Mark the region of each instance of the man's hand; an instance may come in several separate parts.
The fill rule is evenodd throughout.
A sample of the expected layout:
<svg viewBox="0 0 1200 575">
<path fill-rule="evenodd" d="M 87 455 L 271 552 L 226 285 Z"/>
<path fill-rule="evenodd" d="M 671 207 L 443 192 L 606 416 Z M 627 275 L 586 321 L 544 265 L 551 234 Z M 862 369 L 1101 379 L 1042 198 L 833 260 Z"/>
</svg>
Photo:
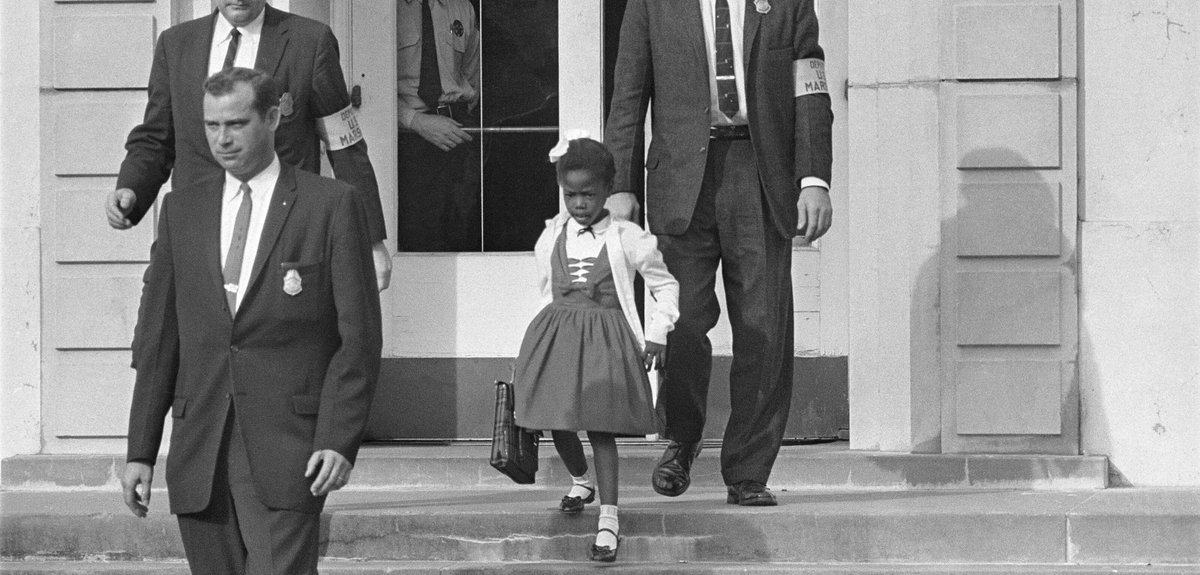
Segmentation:
<svg viewBox="0 0 1200 575">
<path fill-rule="evenodd" d="M 799 235 L 803 236 L 806 242 L 811 243 L 826 233 L 831 225 L 833 212 L 828 189 L 818 186 L 808 186 L 801 190 L 797 206 L 799 214 L 797 228 Z"/>
<path fill-rule="evenodd" d="M 385 290 L 389 287 L 392 270 L 392 260 L 388 250 L 384 242 L 380 241 L 375 244 L 372 250 L 378 290 L 381 292 Z"/>
<path fill-rule="evenodd" d="M 311 493 L 315 496 L 319 497 L 341 488 L 348 484 L 353 467 L 345 457 L 333 450 L 326 449 L 314 452 L 308 462 L 305 477 L 311 477 L 316 476 L 310 488 Z"/>
<path fill-rule="evenodd" d="M 643 356 L 643 363 L 644 367 L 647 372 L 651 370 L 656 364 L 659 370 L 663 369 L 666 365 L 666 356 L 665 352 L 666 348 L 664 344 L 648 341 L 646 341 Z"/>
<path fill-rule="evenodd" d="M 617 192 L 609 196 L 605 204 L 605 208 L 611 213 L 614 219 L 630 221 L 636 221 L 638 211 L 640 207 L 636 195 L 630 192 Z"/>
<path fill-rule="evenodd" d="M 136 203 L 136 196 L 132 189 L 126 188 L 120 188 L 109 193 L 105 205 L 108 222 L 112 228 L 119 230 L 130 229 L 133 225 L 128 218 Z"/>
<path fill-rule="evenodd" d="M 125 467 L 124 473 L 121 480 L 125 504 L 135 516 L 143 518 L 148 514 L 151 495 L 151 486 L 153 478 L 153 466 L 139 462 L 128 462 Z"/>
<path fill-rule="evenodd" d="M 448 117 L 434 114 L 418 113 L 413 116 L 411 128 L 423 138 L 443 151 L 448 151 L 461 144 L 473 140 L 472 136 L 463 130 L 460 123 Z"/>
</svg>

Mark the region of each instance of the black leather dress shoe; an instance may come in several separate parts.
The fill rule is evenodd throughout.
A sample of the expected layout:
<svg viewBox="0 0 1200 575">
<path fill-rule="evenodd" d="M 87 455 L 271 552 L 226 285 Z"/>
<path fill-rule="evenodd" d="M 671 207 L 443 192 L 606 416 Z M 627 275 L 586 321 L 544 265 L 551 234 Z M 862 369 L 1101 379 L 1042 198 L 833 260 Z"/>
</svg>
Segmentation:
<svg viewBox="0 0 1200 575">
<path fill-rule="evenodd" d="M 777 505 L 776 498 L 764 484 L 756 481 L 743 481 L 727 487 L 727 503 L 743 506 L 773 506 Z"/>
<path fill-rule="evenodd" d="M 595 498 L 595 491 L 593 487 L 581 486 L 589 491 L 587 497 L 580 497 L 564 496 L 560 502 L 560 511 L 564 513 L 571 514 L 579 513 L 583 510 L 585 505 L 594 502 Z"/>
<path fill-rule="evenodd" d="M 690 485 L 690 472 L 692 464 L 701 450 L 701 442 L 690 443 L 671 441 L 655 469 L 652 476 L 652 486 L 655 492 L 665 496 L 674 497 L 683 494 Z"/>
</svg>

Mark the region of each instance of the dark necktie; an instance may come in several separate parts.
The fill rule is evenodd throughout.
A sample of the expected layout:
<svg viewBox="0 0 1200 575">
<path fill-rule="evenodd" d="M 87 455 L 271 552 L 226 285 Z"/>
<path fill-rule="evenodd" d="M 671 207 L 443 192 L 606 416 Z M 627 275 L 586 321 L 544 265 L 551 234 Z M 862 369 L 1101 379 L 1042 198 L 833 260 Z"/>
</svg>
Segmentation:
<svg viewBox="0 0 1200 575">
<path fill-rule="evenodd" d="M 231 241 L 223 270 L 227 303 L 231 316 L 236 316 L 237 295 L 240 289 L 239 284 L 252 207 L 251 189 L 244 181 L 238 189 L 243 199 L 236 215 Z"/>
<path fill-rule="evenodd" d="M 581 236 L 585 233 L 590 233 L 593 237 L 593 238 L 597 237 L 592 225 L 590 225 L 579 229 L 576 236 Z"/>
<path fill-rule="evenodd" d="M 422 25 L 421 62 L 418 95 L 428 108 L 437 108 L 442 93 L 439 66 L 437 58 L 436 41 L 429 0 L 422 0 Z"/>
<path fill-rule="evenodd" d="M 230 31 L 230 39 L 227 50 L 222 69 L 228 69 L 233 67 L 236 58 L 240 43 L 240 38 L 241 34 L 238 29 L 235 28 Z"/>
<path fill-rule="evenodd" d="M 715 13 L 715 56 L 718 102 L 720 111 L 728 118 L 732 119 L 739 109 L 738 94 L 735 75 L 734 57 L 730 10 L 726 0 L 716 0 Z"/>
</svg>

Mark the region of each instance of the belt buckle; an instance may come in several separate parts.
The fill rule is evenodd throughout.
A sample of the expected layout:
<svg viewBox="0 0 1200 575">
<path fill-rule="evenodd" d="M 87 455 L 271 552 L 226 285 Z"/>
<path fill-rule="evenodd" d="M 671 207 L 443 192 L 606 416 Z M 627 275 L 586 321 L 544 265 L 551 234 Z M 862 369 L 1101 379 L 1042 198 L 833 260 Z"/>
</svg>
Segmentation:
<svg viewBox="0 0 1200 575">
<path fill-rule="evenodd" d="M 449 118 L 454 119 L 454 116 L 452 106 L 448 104 L 443 105 L 436 106 L 435 112 L 437 115 L 444 116 Z"/>
</svg>

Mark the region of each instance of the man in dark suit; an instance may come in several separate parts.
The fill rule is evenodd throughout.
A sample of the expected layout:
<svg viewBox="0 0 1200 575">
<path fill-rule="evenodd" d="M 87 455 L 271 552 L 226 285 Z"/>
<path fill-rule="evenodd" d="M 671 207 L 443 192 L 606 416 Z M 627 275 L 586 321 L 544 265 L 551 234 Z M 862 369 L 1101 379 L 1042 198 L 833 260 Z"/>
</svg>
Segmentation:
<svg viewBox="0 0 1200 575">
<path fill-rule="evenodd" d="M 791 274 L 791 239 L 799 233 L 810 243 L 828 230 L 832 215 L 829 193 L 832 117 L 812 0 L 629 0 L 621 32 L 606 140 L 617 160 L 616 191 L 633 191 L 646 173 L 647 222 L 680 286 L 680 320 L 668 340 L 668 360 L 660 394 L 670 444 L 651 477 L 654 489 L 663 495 L 678 496 L 689 487 L 691 466 L 700 450 L 711 367 L 711 346 L 706 333 L 716 325 L 720 311 L 714 289 L 717 266 L 721 263 L 735 351 L 730 376 L 731 412 L 725 433 L 720 462 L 730 504 L 774 505 L 777 501 L 765 486 L 781 444 L 790 405 L 793 368 L 793 312 Z M 615 214 L 631 214 L 637 207 L 633 194 L 618 193 L 608 201 Z M 648 105 L 652 108 L 652 140 L 644 162 L 640 135 Z"/>
<path fill-rule="evenodd" d="M 165 197 L 139 315 L 136 382 L 130 413 L 127 463 L 122 479 L 125 501 L 135 515 L 145 516 L 166 413 L 171 411 L 173 426 L 167 468 L 171 512 L 177 514 L 187 558 L 194 573 L 233 574 L 247 573 L 316 574 L 319 518 L 327 493 L 347 485 L 365 427 L 380 364 L 381 333 L 379 301 L 372 272 L 371 248 L 362 228 L 360 198 L 349 185 L 290 167 L 276 155 L 274 136 L 280 123 L 279 94 L 271 76 L 256 70 L 231 67 L 204 82 L 203 118 L 210 149 L 225 172 L 201 179 Z"/>
<path fill-rule="evenodd" d="M 361 198 L 380 291 L 390 282 L 391 259 L 383 242 L 386 233 L 376 178 L 349 98 L 339 60 L 338 43 L 327 25 L 269 7 L 264 0 L 217 0 L 214 14 L 166 29 L 157 42 L 149 83 L 149 98 L 143 123 L 132 130 L 126 143 L 127 155 L 120 168 L 116 189 L 107 196 L 106 211 L 110 225 L 118 230 L 135 226 L 152 207 L 161 187 L 170 176 L 173 189 L 183 189 L 207 175 L 221 173 L 221 166 L 212 156 L 205 141 L 202 122 L 202 82 L 213 73 L 233 65 L 261 70 L 275 77 L 281 88 L 281 124 L 276 134 L 277 152 L 283 162 L 313 173 L 320 173 L 320 146 L 323 141 L 336 178 L 355 187 Z"/>
</svg>

